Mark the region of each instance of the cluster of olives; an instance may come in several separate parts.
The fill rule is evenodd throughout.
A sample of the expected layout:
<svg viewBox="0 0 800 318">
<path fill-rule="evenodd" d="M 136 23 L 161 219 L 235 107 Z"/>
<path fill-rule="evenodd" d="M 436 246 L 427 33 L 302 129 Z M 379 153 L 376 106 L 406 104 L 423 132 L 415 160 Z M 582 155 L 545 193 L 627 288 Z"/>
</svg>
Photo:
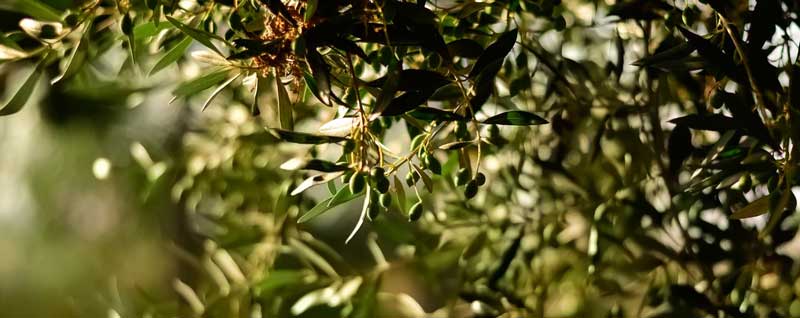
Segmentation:
<svg viewBox="0 0 800 318">
<path fill-rule="evenodd" d="M 370 204 L 368 208 L 368 217 L 371 220 L 377 217 L 382 209 L 388 209 L 392 202 L 392 197 L 389 192 L 390 182 L 386 176 L 384 168 L 380 167 L 373 167 L 370 171 L 368 175 L 361 172 L 356 172 L 349 176 L 348 182 L 351 193 L 356 194 L 362 192 L 365 188 L 368 181 L 370 184 Z"/>
<path fill-rule="evenodd" d="M 469 169 L 465 168 L 460 168 L 455 177 L 455 181 L 456 185 L 461 186 L 466 185 L 464 190 L 464 194 L 467 199 L 473 198 L 477 193 L 479 187 L 485 184 L 486 178 L 484 174 L 480 172 L 477 173 L 474 178 L 473 178 Z"/>
</svg>

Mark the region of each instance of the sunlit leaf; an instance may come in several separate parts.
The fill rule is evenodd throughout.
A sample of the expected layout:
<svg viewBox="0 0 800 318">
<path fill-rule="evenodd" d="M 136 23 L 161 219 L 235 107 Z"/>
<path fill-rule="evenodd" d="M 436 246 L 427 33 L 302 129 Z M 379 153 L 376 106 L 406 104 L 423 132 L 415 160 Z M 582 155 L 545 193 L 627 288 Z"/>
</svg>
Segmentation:
<svg viewBox="0 0 800 318">
<path fill-rule="evenodd" d="M 21 110 L 31 96 L 38 82 L 39 78 L 42 74 L 42 68 L 44 65 L 44 60 L 41 60 L 33 70 L 21 87 L 17 88 L 11 99 L 0 109 L 0 116 L 4 116 L 13 114 Z"/>
<path fill-rule="evenodd" d="M 159 59 L 150 71 L 149 74 L 151 76 L 163 69 L 179 60 L 184 54 L 192 42 L 192 38 L 187 36 L 177 44 L 168 50 L 166 54 Z"/>
</svg>

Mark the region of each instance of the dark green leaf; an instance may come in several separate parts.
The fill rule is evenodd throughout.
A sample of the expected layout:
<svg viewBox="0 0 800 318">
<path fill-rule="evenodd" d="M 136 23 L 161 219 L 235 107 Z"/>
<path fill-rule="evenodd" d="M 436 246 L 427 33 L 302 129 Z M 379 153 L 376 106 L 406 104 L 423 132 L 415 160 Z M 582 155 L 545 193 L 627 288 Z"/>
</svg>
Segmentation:
<svg viewBox="0 0 800 318">
<path fill-rule="evenodd" d="M 420 120 L 431 121 L 464 121 L 467 119 L 462 116 L 453 112 L 434 108 L 426 107 L 420 107 L 408 113 L 410 115 Z"/>
<path fill-rule="evenodd" d="M 281 0 L 259 0 L 264 4 L 265 4 L 271 13 L 282 18 L 288 22 L 293 26 L 297 27 L 297 23 L 287 8 Z"/>
<path fill-rule="evenodd" d="M 313 144 L 334 143 L 341 142 L 347 140 L 347 138 L 334 136 L 320 135 L 298 132 L 280 129 L 274 129 L 270 128 L 269 131 L 277 138 L 289 142 L 303 144 Z"/>
<path fill-rule="evenodd" d="M 474 78 L 484 71 L 489 66 L 498 60 L 502 61 L 511 50 L 516 42 L 517 34 L 517 28 L 500 35 L 497 40 L 487 47 L 475 63 L 469 74 L 469 78 Z"/>
<path fill-rule="evenodd" d="M 468 58 L 479 58 L 483 52 L 483 47 L 477 42 L 473 40 L 469 39 L 459 39 L 446 44 L 451 56 L 458 56 Z"/>
<path fill-rule="evenodd" d="M 184 33 L 219 54 L 222 55 L 221 51 L 211 42 L 212 39 L 226 43 L 228 42 L 216 35 L 203 30 L 197 29 L 184 24 L 177 20 L 169 16 L 166 16 L 166 19 L 173 25 L 179 29 Z"/>
<path fill-rule="evenodd" d="M 532 113 L 524 111 L 509 111 L 491 117 L 487 119 L 482 122 L 484 124 L 513 125 L 525 126 L 530 125 L 539 125 L 549 123 L 546 119 Z"/>
</svg>

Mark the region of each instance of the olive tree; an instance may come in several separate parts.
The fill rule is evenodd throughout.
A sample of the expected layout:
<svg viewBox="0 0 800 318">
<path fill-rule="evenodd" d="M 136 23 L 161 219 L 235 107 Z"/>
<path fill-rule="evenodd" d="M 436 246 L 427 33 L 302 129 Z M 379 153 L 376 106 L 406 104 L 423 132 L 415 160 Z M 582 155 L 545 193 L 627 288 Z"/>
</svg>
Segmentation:
<svg viewBox="0 0 800 318">
<path fill-rule="evenodd" d="M 113 83 L 119 96 L 145 95 L 148 102 L 184 109 L 175 124 L 181 140 L 163 153 L 155 161 L 137 160 L 148 178 L 141 191 L 171 198 L 181 206 L 182 234 L 174 233 L 182 269 L 173 282 L 174 297 L 137 299 L 134 308 L 111 308 L 123 316 L 282 317 L 757 317 L 800 316 L 796 245 L 791 245 L 800 221 L 795 214 L 800 131 L 798 47 L 800 4 L 786 0 L 585 1 L 533 0 L 458 1 L 346 0 L 95 0 L 81 1 L 11 0 L 0 7 L 13 14 L 0 33 L 0 64 L 34 64 L 26 80 L 10 89 L 0 115 L 12 115 L 23 107 L 44 76 L 52 92 L 101 89 Z M 170 101 L 152 97 L 161 92 L 170 93 Z"/>
</svg>

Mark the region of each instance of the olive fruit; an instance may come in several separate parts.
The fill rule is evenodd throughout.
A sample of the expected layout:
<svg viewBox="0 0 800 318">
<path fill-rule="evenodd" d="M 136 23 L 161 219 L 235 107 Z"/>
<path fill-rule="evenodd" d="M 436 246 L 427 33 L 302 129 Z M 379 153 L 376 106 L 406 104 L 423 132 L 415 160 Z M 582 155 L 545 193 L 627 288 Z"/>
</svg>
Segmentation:
<svg viewBox="0 0 800 318">
<path fill-rule="evenodd" d="M 381 176 L 374 179 L 375 187 L 378 192 L 383 193 L 387 193 L 390 187 L 390 181 L 385 176 Z"/>
<path fill-rule="evenodd" d="M 43 39 L 52 39 L 57 37 L 58 35 L 56 28 L 56 27 L 50 24 L 44 24 L 41 26 L 41 30 L 39 34 L 39 37 Z"/>
<path fill-rule="evenodd" d="M 472 198 L 477 194 L 478 188 L 478 184 L 477 180 L 472 180 L 468 182 L 464 191 L 464 194 L 467 199 L 471 199 Z"/>
<path fill-rule="evenodd" d="M 412 186 L 419 180 L 421 176 L 415 171 L 409 171 L 405 178 L 408 186 Z"/>
<path fill-rule="evenodd" d="M 390 193 L 384 193 L 380 195 L 379 200 L 380 205 L 384 208 L 387 209 L 389 208 L 392 202 L 392 197 Z"/>
<path fill-rule="evenodd" d="M 428 169 L 435 174 L 440 175 L 442 171 L 441 163 L 435 157 L 433 154 L 429 154 L 424 157 L 424 162 Z"/>
<path fill-rule="evenodd" d="M 420 219 L 423 213 L 423 206 L 421 201 L 419 201 L 410 208 L 409 213 L 409 221 L 416 221 Z"/>
<path fill-rule="evenodd" d="M 365 183 L 364 176 L 360 173 L 354 173 L 351 177 L 349 181 L 349 188 L 353 194 L 359 193 L 364 189 Z"/>
<path fill-rule="evenodd" d="M 370 176 L 373 178 L 385 177 L 385 172 L 384 168 L 380 167 L 373 167 L 370 171 Z"/>
<path fill-rule="evenodd" d="M 471 175 L 471 173 L 469 169 L 465 168 L 461 168 L 457 173 L 455 179 L 455 183 L 459 186 L 466 184 L 470 179 Z"/>
<path fill-rule="evenodd" d="M 480 172 L 479 171 L 476 175 L 475 179 L 478 185 L 478 186 L 482 186 L 485 184 L 486 180 L 486 178 L 484 174 Z"/>
</svg>

